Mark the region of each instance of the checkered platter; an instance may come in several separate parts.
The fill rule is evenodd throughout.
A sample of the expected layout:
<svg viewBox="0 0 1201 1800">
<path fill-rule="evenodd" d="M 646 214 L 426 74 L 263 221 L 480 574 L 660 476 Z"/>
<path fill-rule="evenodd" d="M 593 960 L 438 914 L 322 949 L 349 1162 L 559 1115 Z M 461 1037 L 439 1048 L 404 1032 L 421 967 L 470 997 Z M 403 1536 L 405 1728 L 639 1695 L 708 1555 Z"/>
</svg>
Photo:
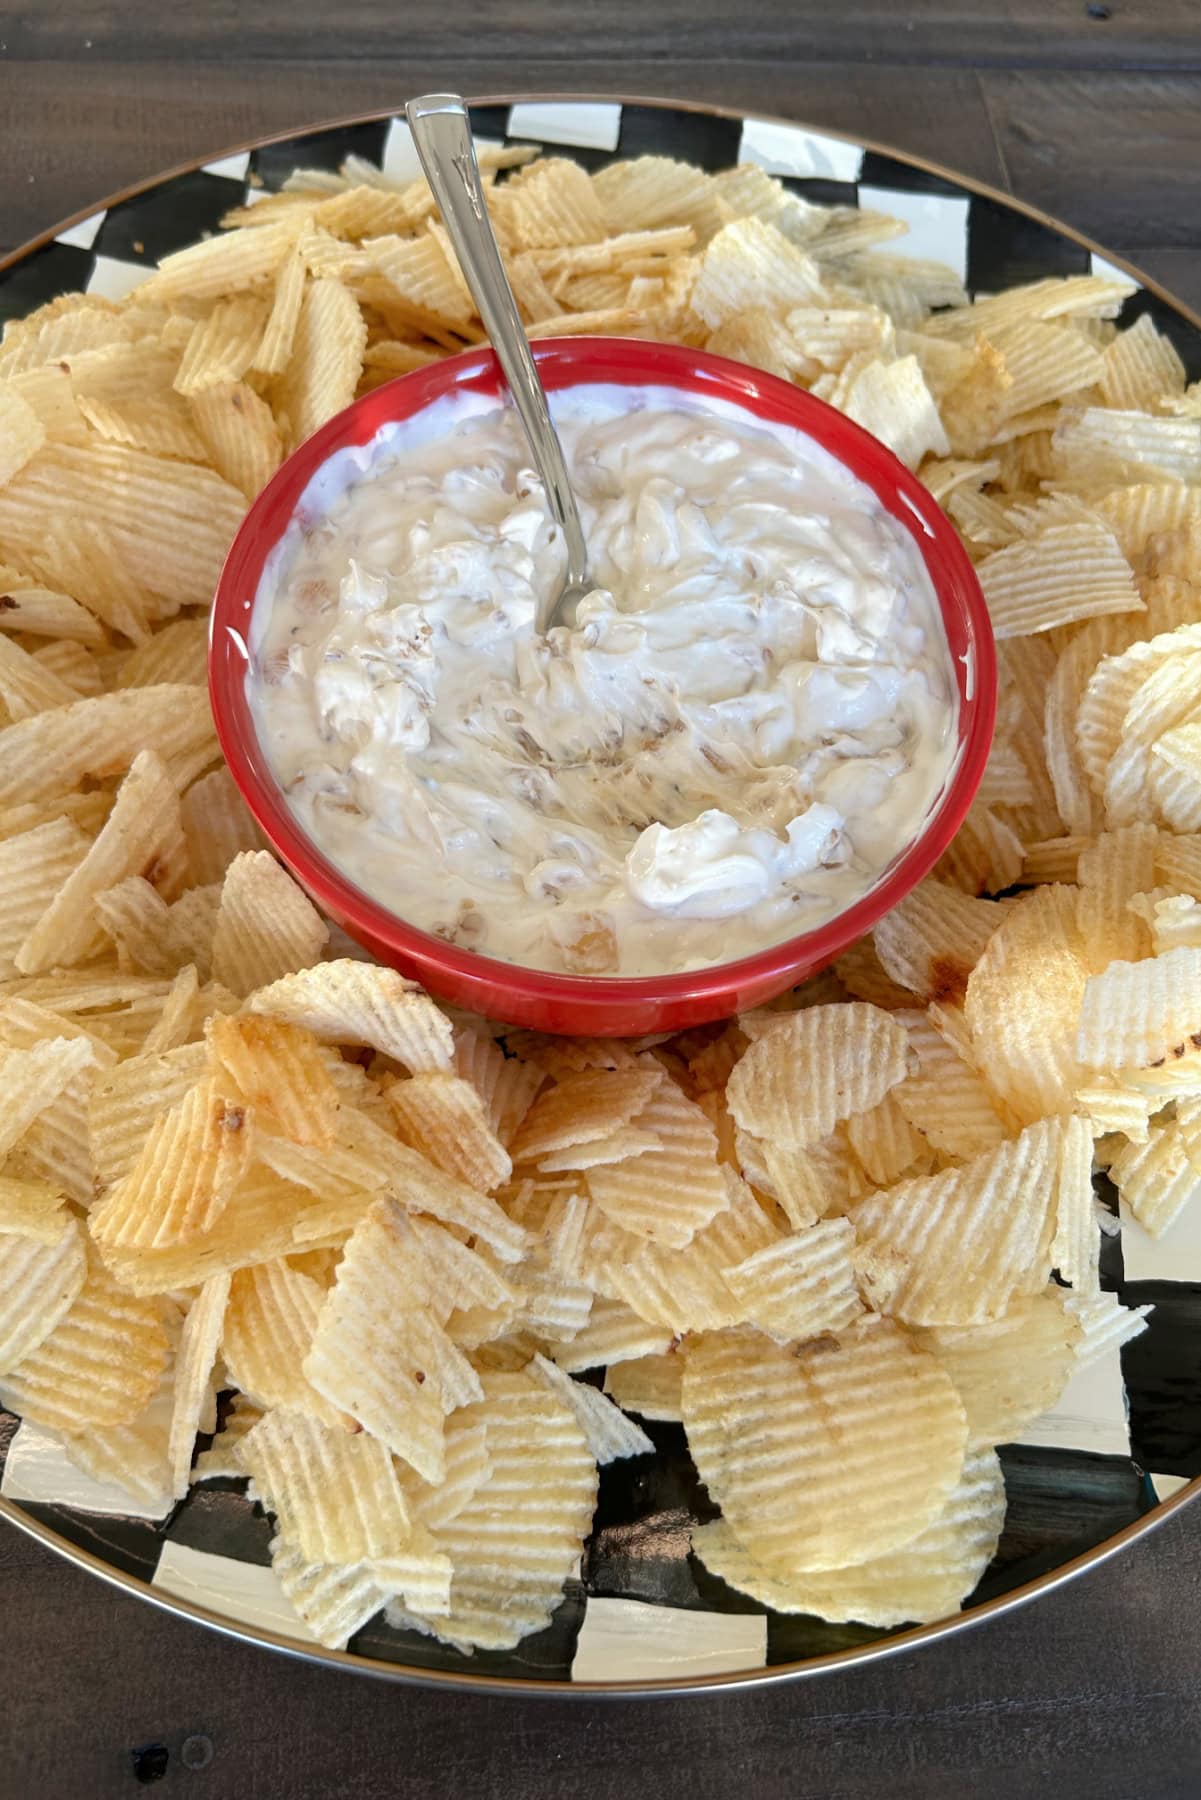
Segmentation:
<svg viewBox="0 0 1201 1800">
<path fill-rule="evenodd" d="M 959 1621 L 893 1634 L 774 1614 L 724 1586 L 689 1554 L 690 1527 L 715 1515 L 676 1425 L 649 1424 L 659 1455 L 604 1468 L 592 1536 L 552 1626 L 509 1652 L 465 1656 L 433 1640 L 372 1620 L 341 1654 L 308 1642 L 269 1565 L 270 1522 L 233 1481 L 201 1483 L 165 1517 L 136 1517 L 122 1492 L 90 1481 L 68 1463 L 49 1436 L 0 1410 L 0 1511 L 107 1579 L 229 1631 L 321 1660 L 392 1676 L 492 1686 L 667 1688 L 783 1677 L 896 1649 L 1038 1591 L 1151 1524 L 1201 1471 L 1201 1208 L 1193 1208 L 1157 1243 L 1126 1218 L 1103 1248 L 1102 1281 L 1128 1306 L 1154 1306 L 1146 1334 L 1076 1376 L 1056 1406 L 1001 1452 L 1009 1512 L 998 1555 Z M 950 263 L 974 297 L 1033 279 L 1112 269 L 1101 252 L 1073 234 L 996 195 L 890 153 L 782 122 L 646 102 L 533 100 L 473 106 L 474 131 L 482 141 L 545 144 L 593 169 L 615 158 L 657 152 L 719 170 L 743 160 L 759 164 L 811 201 L 873 207 L 908 221 L 905 252 Z M 0 320 L 21 315 L 61 292 L 78 288 L 118 299 L 143 280 L 160 257 L 214 231 L 229 208 L 278 189 L 295 166 L 336 168 L 353 153 L 404 179 L 420 172 L 406 124 L 387 115 L 282 138 L 155 181 L 49 235 L 0 267 Z M 1201 326 L 1142 281 L 1123 309 L 1124 324 L 1148 309 L 1177 345 L 1191 381 L 1201 375 Z M 1108 1579 L 1122 1580 L 1130 1559 L 1108 1564 Z"/>
</svg>

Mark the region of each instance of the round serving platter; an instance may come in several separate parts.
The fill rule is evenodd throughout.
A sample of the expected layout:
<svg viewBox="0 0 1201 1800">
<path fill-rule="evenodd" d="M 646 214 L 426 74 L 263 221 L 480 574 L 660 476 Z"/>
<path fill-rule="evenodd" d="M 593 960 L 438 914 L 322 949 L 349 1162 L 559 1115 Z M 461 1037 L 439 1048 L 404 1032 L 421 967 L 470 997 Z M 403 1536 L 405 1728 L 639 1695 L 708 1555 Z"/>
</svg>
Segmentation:
<svg viewBox="0 0 1201 1800">
<path fill-rule="evenodd" d="M 1153 1305 L 1146 1333 L 1075 1376 L 1057 1406 L 1001 1451 L 1009 1508 L 997 1557 L 961 1613 L 931 1626 L 892 1632 L 771 1613 L 710 1575 L 690 1553 L 690 1528 L 715 1516 L 676 1425 L 648 1423 L 659 1454 L 603 1468 L 592 1535 L 551 1627 L 508 1652 L 465 1655 L 428 1637 L 372 1621 L 339 1653 L 306 1638 L 269 1565 L 270 1520 L 232 1480 L 201 1483 L 164 1518 L 137 1517 L 122 1492 L 90 1481 L 70 1466 L 49 1436 L 0 1410 L 0 1515 L 90 1572 L 169 1611 L 286 1653 L 391 1679 L 550 1693 L 668 1693 L 782 1680 L 913 1649 L 1043 1593 L 1081 1570 L 1105 1564 L 1100 1580 L 1122 1580 L 1129 1559 L 1109 1560 L 1201 1490 L 1201 1217 L 1185 1213 L 1162 1243 L 1129 1226 L 1103 1242 L 1102 1283 L 1130 1307 Z M 1176 345 L 1191 381 L 1201 376 L 1201 321 L 1139 273 L 1071 230 L 997 192 L 896 152 L 780 120 L 646 99 L 503 96 L 472 103 L 472 127 L 482 140 L 541 144 L 592 169 L 618 158 L 660 153 L 714 170 L 755 161 L 812 202 L 871 207 L 908 221 L 904 252 L 950 263 L 975 297 L 1034 279 L 1116 268 L 1139 284 L 1123 308 L 1123 324 L 1147 310 Z M 161 175 L 52 230 L 0 263 L 0 320 L 20 316 L 63 291 L 82 289 L 116 299 L 133 289 L 161 257 L 217 230 L 222 216 L 251 192 L 278 189 L 294 167 L 336 169 L 353 153 L 402 178 L 420 173 L 404 121 L 383 113 L 271 139 Z"/>
</svg>

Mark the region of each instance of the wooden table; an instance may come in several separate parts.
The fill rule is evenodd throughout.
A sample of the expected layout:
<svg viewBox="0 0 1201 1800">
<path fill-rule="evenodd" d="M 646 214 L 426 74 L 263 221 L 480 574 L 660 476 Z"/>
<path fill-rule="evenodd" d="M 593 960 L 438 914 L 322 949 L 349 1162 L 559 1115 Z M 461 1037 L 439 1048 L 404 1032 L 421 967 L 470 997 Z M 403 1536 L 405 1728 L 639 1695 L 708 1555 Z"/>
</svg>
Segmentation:
<svg viewBox="0 0 1201 1800">
<path fill-rule="evenodd" d="M 628 1798 L 721 1800 L 744 1785 L 763 1796 L 972 1796 L 1171 1800 L 1201 1792 L 1201 1705 L 1195 1671 L 1201 1642 L 1201 1509 L 1192 1509 L 1116 1562 L 1010 1617 L 874 1668 L 766 1692 L 645 1704 L 488 1700 L 388 1687 L 299 1665 L 212 1636 L 103 1587 L 8 1529 L 0 1529 L 0 1675 L 4 1722 L 0 1800 L 107 1800 L 159 1775 L 156 1792 L 235 1800 L 298 1800 L 319 1795 Z M 397 106 L 409 93 L 448 86 L 479 94 L 518 90 L 619 92 L 685 97 L 778 113 L 894 144 L 1000 186 L 1089 232 L 1201 307 L 1201 33 L 1191 0 L 936 0 L 709 4 L 694 0 L 407 6 L 310 0 L 257 9 L 229 0 L 179 7 L 134 0 L 28 7 L 0 1 L 0 248 L 166 165 L 333 115 Z"/>
</svg>

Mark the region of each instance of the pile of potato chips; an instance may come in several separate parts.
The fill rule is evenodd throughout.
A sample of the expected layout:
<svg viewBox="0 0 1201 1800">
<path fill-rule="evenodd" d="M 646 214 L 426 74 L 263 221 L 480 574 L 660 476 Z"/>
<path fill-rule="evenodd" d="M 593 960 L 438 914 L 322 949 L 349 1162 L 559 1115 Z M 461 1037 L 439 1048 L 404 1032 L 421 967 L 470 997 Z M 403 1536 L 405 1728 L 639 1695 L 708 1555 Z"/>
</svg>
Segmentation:
<svg viewBox="0 0 1201 1800">
<path fill-rule="evenodd" d="M 654 1451 L 631 1415 L 680 1422 L 720 1518 L 695 1532 L 694 1551 L 721 1578 L 773 1608 L 887 1626 L 951 1612 L 991 1561 L 1005 1510 L 996 1446 L 1054 1403 L 1073 1371 L 1142 1328 L 1099 1284 L 1094 1165 L 1106 1167 L 1135 1219 L 1161 1234 L 1201 1184 L 1201 399 L 1150 319 L 1116 330 L 1126 284 L 1105 275 L 1046 281 L 970 304 L 953 272 L 879 248 L 904 227 L 873 212 L 812 207 L 752 166 L 714 175 L 657 157 L 585 173 L 571 162 L 510 148 L 489 156 L 493 217 L 531 333 L 630 332 L 710 347 L 807 386 L 887 440 L 949 510 L 977 564 L 1001 642 L 1000 728 L 977 803 L 936 872 L 830 971 L 738 1022 L 635 1043 L 553 1039 L 453 1013 L 334 933 L 261 842 L 219 758 L 205 692 L 205 608 L 244 507 L 290 448 L 360 391 L 483 338 L 428 192 L 354 161 L 237 210 L 224 234 L 174 255 L 123 303 L 67 295 L 7 329 L 0 347 L 0 1384 L 3 1403 L 57 1435 L 77 1466 L 159 1510 L 213 1476 L 242 1476 L 276 1521 L 273 1562 L 297 1612 L 323 1644 L 341 1645 L 377 1611 L 462 1647 L 506 1648 L 549 1621 L 590 1530 L 599 1463 Z"/>
</svg>

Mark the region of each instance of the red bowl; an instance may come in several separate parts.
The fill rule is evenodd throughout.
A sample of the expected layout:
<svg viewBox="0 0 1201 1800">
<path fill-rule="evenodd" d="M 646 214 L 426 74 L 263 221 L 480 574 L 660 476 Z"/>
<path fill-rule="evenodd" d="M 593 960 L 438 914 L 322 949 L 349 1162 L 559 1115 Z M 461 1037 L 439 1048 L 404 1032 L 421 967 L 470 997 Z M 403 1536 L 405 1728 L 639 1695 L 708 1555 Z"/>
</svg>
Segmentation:
<svg viewBox="0 0 1201 1800">
<path fill-rule="evenodd" d="M 267 556 L 280 540 L 311 478 L 332 453 L 371 440 L 384 424 L 410 417 L 453 390 L 500 396 L 505 384 L 493 352 L 485 348 L 447 359 L 373 390 L 332 419 L 297 449 L 253 503 L 234 541 L 217 586 L 210 633 L 209 685 L 218 736 L 235 781 L 268 840 L 319 907 L 379 959 L 418 979 L 434 994 L 499 1020 L 558 1033 L 625 1035 L 684 1028 L 765 1002 L 828 963 L 865 933 L 930 870 L 956 834 L 979 784 L 991 745 L 996 703 L 996 658 L 989 616 L 975 573 L 951 524 L 925 489 L 882 443 L 823 402 L 769 374 L 701 351 L 634 339 L 570 338 L 537 342 L 534 355 L 548 391 L 583 383 L 652 384 L 730 400 L 761 418 L 806 431 L 868 485 L 917 542 L 939 601 L 959 689 L 959 753 L 951 778 L 920 834 L 866 896 L 821 926 L 730 963 L 690 972 L 638 978 L 580 977 L 532 969 L 456 948 L 406 922 L 356 887 L 304 834 L 286 804 L 257 738 L 246 693 L 250 617 Z"/>
</svg>

